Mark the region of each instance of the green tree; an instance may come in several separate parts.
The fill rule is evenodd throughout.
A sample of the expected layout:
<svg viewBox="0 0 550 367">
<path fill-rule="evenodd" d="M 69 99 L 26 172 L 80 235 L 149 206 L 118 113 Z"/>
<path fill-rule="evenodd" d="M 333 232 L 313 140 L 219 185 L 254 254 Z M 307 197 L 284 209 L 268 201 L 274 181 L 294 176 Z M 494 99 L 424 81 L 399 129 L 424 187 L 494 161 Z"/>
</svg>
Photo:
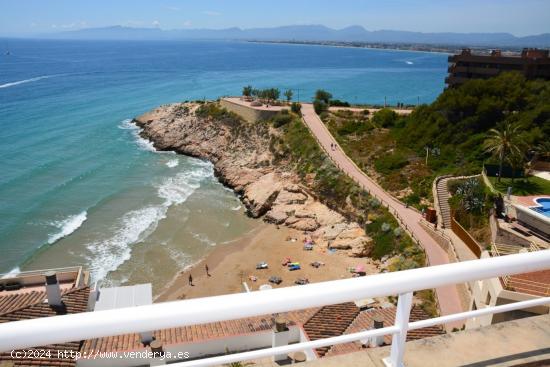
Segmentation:
<svg viewBox="0 0 550 367">
<path fill-rule="evenodd" d="M 329 105 L 330 101 L 332 98 L 332 94 L 322 89 L 318 89 L 315 94 L 315 100 L 323 101 L 326 105 Z"/>
<path fill-rule="evenodd" d="M 491 154 L 499 160 L 499 175 L 497 179 L 500 182 L 502 175 L 504 161 L 508 159 L 511 156 L 521 154 L 521 142 L 519 138 L 519 125 L 515 125 L 507 122 L 505 125 L 499 128 L 493 128 L 488 131 L 488 138 L 485 140 L 484 145 L 486 152 Z"/>
<path fill-rule="evenodd" d="M 243 96 L 250 97 L 252 94 L 253 89 L 252 86 L 248 85 L 248 86 L 243 87 L 242 94 Z"/>
<path fill-rule="evenodd" d="M 292 100 L 293 96 L 293 91 L 289 89 L 284 92 L 284 96 L 286 97 L 288 103 L 289 102 Z"/>
</svg>

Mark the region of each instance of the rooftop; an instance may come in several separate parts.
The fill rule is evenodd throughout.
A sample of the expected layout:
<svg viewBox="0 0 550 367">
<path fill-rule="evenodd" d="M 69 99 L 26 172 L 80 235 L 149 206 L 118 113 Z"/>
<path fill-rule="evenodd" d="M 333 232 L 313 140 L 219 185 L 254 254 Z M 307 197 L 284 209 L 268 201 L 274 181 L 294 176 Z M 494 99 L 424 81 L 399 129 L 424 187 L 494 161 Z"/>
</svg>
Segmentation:
<svg viewBox="0 0 550 367">
<path fill-rule="evenodd" d="M 463 331 L 407 342 L 404 365 L 408 367 L 480 367 L 484 366 L 499 367 L 510 367 L 514 366 L 533 367 L 550 366 L 550 317 L 544 315 L 505 322 L 477 329 Z M 381 360 L 389 355 L 389 346 L 380 348 L 370 348 L 357 352 L 329 357 L 309 362 L 303 365 L 309 367 L 333 367 L 348 366 L 385 367 Z M 276 366 L 273 364 L 265 364 L 261 367 Z"/>
<path fill-rule="evenodd" d="M 88 287 L 81 287 L 64 291 L 61 298 L 63 305 L 60 307 L 52 307 L 45 301 L 46 295 L 46 291 L 37 291 L 21 293 L 9 294 L 5 291 L 0 293 L 0 323 L 47 317 L 59 315 L 86 312 L 87 308 L 88 299 L 90 291 Z M 52 358 L 43 358 L 38 354 L 24 358 L 13 359 L 10 352 L 0 353 L 0 366 L 2 361 L 11 361 L 17 366 L 25 366 L 29 365 L 36 366 L 75 366 L 77 361 L 67 358 L 57 358 L 58 351 L 75 352 L 80 349 L 80 341 L 74 341 L 65 343 L 35 347 L 30 349 L 50 351 Z"/>
<path fill-rule="evenodd" d="M 500 277 L 503 288 L 508 290 L 540 297 L 550 296 L 550 269 L 545 270 Z M 521 252 L 530 251 L 536 251 L 540 250 L 538 247 L 533 245 L 529 248 L 516 245 L 493 244 L 491 247 L 491 256 L 504 256 Z"/>
</svg>

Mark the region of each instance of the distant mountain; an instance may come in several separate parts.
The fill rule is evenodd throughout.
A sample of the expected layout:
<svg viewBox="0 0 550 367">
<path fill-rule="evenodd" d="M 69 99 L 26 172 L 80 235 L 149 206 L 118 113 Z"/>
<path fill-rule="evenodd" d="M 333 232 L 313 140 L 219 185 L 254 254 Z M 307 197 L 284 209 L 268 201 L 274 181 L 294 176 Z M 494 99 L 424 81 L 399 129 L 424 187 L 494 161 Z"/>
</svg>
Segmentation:
<svg viewBox="0 0 550 367">
<path fill-rule="evenodd" d="M 410 43 L 450 45 L 493 46 L 538 47 L 550 47 L 550 33 L 521 37 L 517 37 L 508 33 L 428 33 L 390 30 L 369 31 L 360 26 L 352 26 L 341 29 L 332 29 L 322 25 L 296 25 L 270 28 L 260 28 L 242 29 L 237 27 L 217 30 L 209 29 L 196 29 L 162 30 L 155 28 L 135 28 L 120 26 L 101 28 L 92 28 L 60 33 L 41 35 L 45 38 L 66 39 L 129 40 L 162 40 L 207 39 L 259 40 L 282 41 L 338 41 L 384 43 Z"/>
</svg>

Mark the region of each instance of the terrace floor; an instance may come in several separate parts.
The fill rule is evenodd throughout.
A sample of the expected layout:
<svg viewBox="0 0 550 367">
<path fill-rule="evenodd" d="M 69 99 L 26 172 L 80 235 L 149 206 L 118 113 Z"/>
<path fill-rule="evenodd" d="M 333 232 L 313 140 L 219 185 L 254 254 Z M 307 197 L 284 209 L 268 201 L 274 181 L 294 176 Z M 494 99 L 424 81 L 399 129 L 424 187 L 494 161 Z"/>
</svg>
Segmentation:
<svg viewBox="0 0 550 367">
<path fill-rule="evenodd" d="M 444 335 L 407 342 L 404 363 L 406 367 L 479 367 L 483 366 L 502 367 L 522 366 L 527 367 L 550 366 L 550 315 L 544 315 L 506 322 L 471 330 L 449 333 Z M 385 367 L 381 359 L 389 356 L 389 346 L 379 348 L 370 348 L 363 351 L 319 359 L 304 363 L 303 367 L 335 367 L 346 366 Z M 273 367 L 278 365 L 264 360 L 258 365 L 262 367 Z"/>
</svg>

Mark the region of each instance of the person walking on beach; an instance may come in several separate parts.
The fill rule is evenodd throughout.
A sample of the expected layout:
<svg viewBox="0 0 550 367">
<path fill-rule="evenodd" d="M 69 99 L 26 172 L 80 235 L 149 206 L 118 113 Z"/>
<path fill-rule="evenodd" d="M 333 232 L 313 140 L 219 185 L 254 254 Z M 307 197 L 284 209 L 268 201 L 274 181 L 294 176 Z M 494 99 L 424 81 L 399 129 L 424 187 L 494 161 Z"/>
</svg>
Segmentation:
<svg viewBox="0 0 550 367">
<path fill-rule="evenodd" d="M 193 278 L 191 274 L 189 274 L 189 276 L 188 281 L 189 279 L 189 284 L 190 286 L 194 286 L 193 282 Z"/>
<path fill-rule="evenodd" d="M 207 264 L 205 264 L 205 268 L 206 274 L 209 278 L 211 276 L 209 272 L 209 268 Z"/>
</svg>

